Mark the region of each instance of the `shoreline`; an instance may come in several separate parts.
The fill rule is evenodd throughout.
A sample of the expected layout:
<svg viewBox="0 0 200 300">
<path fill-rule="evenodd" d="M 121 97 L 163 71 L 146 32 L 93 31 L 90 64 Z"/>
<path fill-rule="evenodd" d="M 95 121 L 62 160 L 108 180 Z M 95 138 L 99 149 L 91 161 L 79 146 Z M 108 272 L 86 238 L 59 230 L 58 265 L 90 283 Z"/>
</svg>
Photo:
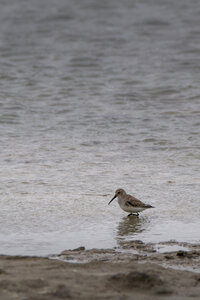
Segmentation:
<svg viewBox="0 0 200 300">
<path fill-rule="evenodd" d="M 47 257 L 11 256 L 5 255 L 0 255 L 0 299 L 8 300 L 13 299 L 104 299 L 133 299 L 133 294 L 135 299 L 159 299 L 163 298 L 168 299 L 190 299 L 198 298 L 200 294 L 200 244 L 195 244 L 177 243 L 172 241 L 162 244 L 159 249 L 155 249 L 155 244 L 145 244 L 140 241 L 129 241 L 119 249 L 97 249 L 85 250 L 84 246 L 73 250 L 66 250 L 58 255 L 51 255 Z M 177 247 L 176 251 L 165 252 L 164 247 L 173 249 Z"/>
</svg>

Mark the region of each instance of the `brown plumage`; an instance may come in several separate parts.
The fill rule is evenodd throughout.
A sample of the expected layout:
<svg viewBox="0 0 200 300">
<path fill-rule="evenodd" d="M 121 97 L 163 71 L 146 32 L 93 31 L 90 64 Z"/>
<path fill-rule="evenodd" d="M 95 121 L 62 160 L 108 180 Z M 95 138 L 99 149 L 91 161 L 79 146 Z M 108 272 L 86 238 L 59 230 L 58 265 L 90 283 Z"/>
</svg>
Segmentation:
<svg viewBox="0 0 200 300">
<path fill-rule="evenodd" d="M 153 208 L 153 206 L 144 203 L 138 199 L 131 195 L 127 194 L 126 193 L 123 189 L 117 189 L 114 196 L 109 203 L 110 204 L 116 197 L 118 198 L 118 202 L 120 206 L 124 211 L 129 212 L 131 213 L 129 214 L 137 213 L 135 214 L 139 215 L 138 213 L 144 210 L 149 208 Z"/>
</svg>

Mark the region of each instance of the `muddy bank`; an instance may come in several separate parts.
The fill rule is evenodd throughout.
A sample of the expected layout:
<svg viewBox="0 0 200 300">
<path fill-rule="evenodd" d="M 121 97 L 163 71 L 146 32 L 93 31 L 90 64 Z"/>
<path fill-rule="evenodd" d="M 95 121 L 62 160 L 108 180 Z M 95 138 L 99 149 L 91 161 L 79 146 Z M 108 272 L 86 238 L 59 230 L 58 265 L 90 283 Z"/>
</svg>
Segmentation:
<svg viewBox="0 0 200 300">
<path fill-rule="evenodd" d="M 129 243 L 122 251 L 118 249 L 98 250 L 99 249 L 86 250 L 82 247 L 74 250 L 63 251 L 60 255 L 47 258 L 25 257 L 0 256 L 0 299 L 72 299 L 163 299 L 199 299 L 200 291 L 200 274 L 197 267 L 200 266 L 200 245 L 191 245 L 177 246 L 187 248 L 187 251 L 179 250 L 172 252 L 162 253 L 155 249 L 155 245 L 146 245 L 139 241 Z M 189 268 L 192 272 L 185 269 Z"/>
</svg>

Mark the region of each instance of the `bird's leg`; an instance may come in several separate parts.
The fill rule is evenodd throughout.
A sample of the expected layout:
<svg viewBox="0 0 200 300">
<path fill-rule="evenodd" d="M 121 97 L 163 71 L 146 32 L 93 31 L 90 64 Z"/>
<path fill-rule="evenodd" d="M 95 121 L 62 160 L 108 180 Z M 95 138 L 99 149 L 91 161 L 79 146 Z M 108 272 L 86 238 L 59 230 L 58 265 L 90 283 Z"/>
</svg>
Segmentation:
<svg viewBox="0 0 200 300">
<path fill-rule="evenodd" d="M 138 217 L 139 215 L 139 213 L 133 214 L 135 213 L 131 213 L 127 216 L 133 216 L 131 215 L 136 216 Z"/>
</svg>

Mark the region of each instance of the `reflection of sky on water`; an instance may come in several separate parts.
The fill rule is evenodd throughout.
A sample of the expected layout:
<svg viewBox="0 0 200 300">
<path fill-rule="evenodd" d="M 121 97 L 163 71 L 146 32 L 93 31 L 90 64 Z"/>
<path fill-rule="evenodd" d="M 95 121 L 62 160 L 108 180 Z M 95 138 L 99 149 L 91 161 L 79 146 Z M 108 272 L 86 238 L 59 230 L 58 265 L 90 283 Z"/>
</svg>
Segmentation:
<svg viewBox="0 0 200 300">
<path fill-rule="evenodd" d="M 192 243 L 199 243 L 199 231 L 196 229 L 199 228 L 199 222 L 192 222 L 192 218 L 190 222 L 182 222 L 176 219 L 163 220 L 163 214 L 159 213 L 155 211 L 156 213 L 152 216 L 143 215 L 139 217 L 133 216 L 129 217 L 127 216 L 122 218 L 118 224 L 117 229 L 116 240 L 119 245 L 122 245 L 124 241 L 140 240 L 146 243 L 157 243 L 169 241 L 185 242 Z"/>
</svg>

